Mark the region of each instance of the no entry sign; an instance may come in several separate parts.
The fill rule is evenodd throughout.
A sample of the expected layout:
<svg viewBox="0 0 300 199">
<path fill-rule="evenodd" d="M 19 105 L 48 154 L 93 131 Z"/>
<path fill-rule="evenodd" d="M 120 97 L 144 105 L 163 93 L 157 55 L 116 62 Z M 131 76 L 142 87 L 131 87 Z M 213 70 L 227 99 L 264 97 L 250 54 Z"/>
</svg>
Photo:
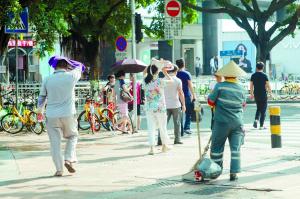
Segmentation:
<svg viewBox="0 0 300 199">
<path fill-rule="evenodd" d="M 165 26 L 164 27 L 164 31 L 165 39 L 167 40 L 178 39 L 181 35 L 182 24 L 181 23 L 181 3 L 175 0 L 165 0 L 165 18 L 164 22 Z"/>
<path fill-rule="evenodd" d="M 172 0 L 168 2 L 166 6 L 166 10 L 168 15 L 172 17 L 175 17 L 179 15 L 181 8 L 180 4 L 178 4 L 180 3 L 174 0 Z"/>
</svg>

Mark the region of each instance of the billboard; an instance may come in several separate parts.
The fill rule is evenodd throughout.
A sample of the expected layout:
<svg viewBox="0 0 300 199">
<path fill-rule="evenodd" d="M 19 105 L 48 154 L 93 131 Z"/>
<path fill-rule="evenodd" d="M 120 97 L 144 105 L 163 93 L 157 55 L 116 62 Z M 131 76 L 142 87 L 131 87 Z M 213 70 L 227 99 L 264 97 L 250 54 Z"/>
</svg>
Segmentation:
<svg viewBox="0 0 300 199">
<path fill-rule="evenodd" d="M 255 72 L 255 65 L 256 61 L 255 46 L 251 41 L 224 41 L 223 44 L 223 49 L 224 51 L 229 50 L 235 50 L 233 51 L 239 50 L 243 52 L 241 56 L 232 58 L 228 57 L 224 57 L 223 60 L 223 65 L 227 64 L 230 60 L 231 59 L 235 61 L 244 71 L 248 73 L 252 73 Z"/>
</svg>

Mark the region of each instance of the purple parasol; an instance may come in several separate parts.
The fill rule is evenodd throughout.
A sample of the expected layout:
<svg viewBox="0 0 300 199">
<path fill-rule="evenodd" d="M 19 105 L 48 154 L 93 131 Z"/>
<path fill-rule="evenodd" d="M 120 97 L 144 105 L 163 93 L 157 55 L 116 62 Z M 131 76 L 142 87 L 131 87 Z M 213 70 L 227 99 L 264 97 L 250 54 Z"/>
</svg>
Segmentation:
<svg viewBox="0 0 300 199">
<path fill-rule="evenodd" d="M 126 73 L 138 73 L 144 71 L 147 66 L 146 64 L 139 60 L 135 59 L 130 59 L 126 58 L 126 59 L 119 61 L 112 65 L 111 69 L 113 72 L 117 72 L 122 70 Z"/>
<path fill-rule="evenodd" d="M 70 59 L 62 56 L 54 56 L 50 58 L 48 63 L 50 63 L 48 64 L 54 68 L 56 68 L 57 62 L 60 60 L 65 60 L 68 64 L 74 68 L 76 68 L 80 67 L 83 72 L 85 70 L 85 66 L 80 62 L 73 60 Z"/>
</svg>

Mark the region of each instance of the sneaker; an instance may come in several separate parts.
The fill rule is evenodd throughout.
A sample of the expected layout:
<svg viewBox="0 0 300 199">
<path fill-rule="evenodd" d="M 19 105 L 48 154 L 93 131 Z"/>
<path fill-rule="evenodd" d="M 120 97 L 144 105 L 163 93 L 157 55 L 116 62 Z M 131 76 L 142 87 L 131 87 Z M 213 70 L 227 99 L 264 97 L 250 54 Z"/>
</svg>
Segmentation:
<svg viewBox="0 0 300 199">
<path fill-rule="evenodd" d="M 184 130 L 184 134 L 188 134 L 188 135 L 192 134 L 191 130 Z"/>
<path fill-rule="evenodd" d="M 174 144 L 183 144 L 183 142 L 179 141 L 174 141 Z"/>
<path fill-rule="evenodd" d="M 56 177 L 62 177 L 63 173 L 62 171 L 55 171 L 57 172 L 53 175 Z"/>
<path fill-rule="evenodd" d="M 268 128 L 264 127 L 259 127 L 259 130 L 266 130 Z"/>
<path fill-rule="evenodd" d="M 257 128 L 257 121 L 255 120 L 253 124 L 253 127 L 256 128 Z"/>
<path fill-rule="evenodd" d="M 230 181 L 237 181 L 238 179 L 238 177 L 236 173 L 231 173 L 230 176 Z"/>
</svg>

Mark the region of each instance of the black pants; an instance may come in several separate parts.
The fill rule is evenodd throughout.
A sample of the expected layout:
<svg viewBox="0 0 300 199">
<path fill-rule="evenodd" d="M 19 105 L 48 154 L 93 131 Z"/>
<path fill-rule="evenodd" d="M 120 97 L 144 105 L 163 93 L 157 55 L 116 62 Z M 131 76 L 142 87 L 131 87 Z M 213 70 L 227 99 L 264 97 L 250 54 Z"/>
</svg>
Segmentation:
<svg viewBox="0 0 300 199">
<path fill-rule="evenodd" d="M 266 115 L 267 104 L 267 100 L 256 100 L 257 109 L 256 111 L 255 120 L 259 120 L 260 122 L 260 127 L 263 127 Z"/>
</svg>

